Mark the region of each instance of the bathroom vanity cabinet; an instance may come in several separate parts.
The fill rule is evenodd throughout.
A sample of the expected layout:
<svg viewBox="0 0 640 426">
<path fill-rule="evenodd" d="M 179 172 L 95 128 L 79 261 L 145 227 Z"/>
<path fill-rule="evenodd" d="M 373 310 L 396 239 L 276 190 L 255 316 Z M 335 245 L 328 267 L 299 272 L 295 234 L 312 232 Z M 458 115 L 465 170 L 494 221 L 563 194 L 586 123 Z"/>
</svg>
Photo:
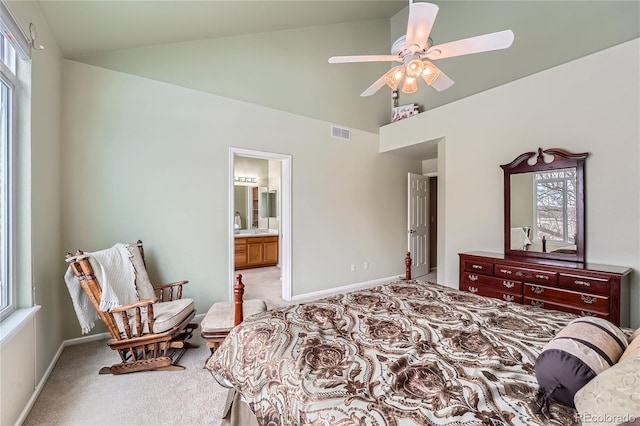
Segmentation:
<svg viewBox="0 0 640 426">
<path fill-rule="evenodd" d="M 235 270 L 270 266 L 274 266 L 278 264 L 278 235 L 272 235 L 266 236 L 257 234 L 259 235 L 250 235 L 239 237 L 235 237 L 235 250 L 234 257 L 235 258 Z"/>
</svg>

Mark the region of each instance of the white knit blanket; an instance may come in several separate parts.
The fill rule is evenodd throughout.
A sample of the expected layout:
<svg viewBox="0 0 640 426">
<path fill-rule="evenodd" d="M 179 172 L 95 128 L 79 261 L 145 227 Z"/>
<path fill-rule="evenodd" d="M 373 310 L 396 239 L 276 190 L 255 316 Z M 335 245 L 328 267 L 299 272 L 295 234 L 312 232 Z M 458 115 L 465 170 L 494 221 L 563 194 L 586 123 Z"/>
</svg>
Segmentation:
<svg viewBox="0 0 640 426">
<path fill-rule="evenodd" d="M 84 253 L 89 256 L 89 260 L 97 280 L 102 290 L 102 295 L 99 307 L 102 312 L 124 305 L 138 301 L 135 283 L 135 272 L 130 259 L 131 255 L 125 244 L 118 243 L 111 248 L 91 253 Z M 88 297 L 81 287 L 79 281 L 69 267 L 64 278 L 72 300 L 83 334 L 88 333 L 93 327 L 98 316 L 90 302 Z"/>
</svg>

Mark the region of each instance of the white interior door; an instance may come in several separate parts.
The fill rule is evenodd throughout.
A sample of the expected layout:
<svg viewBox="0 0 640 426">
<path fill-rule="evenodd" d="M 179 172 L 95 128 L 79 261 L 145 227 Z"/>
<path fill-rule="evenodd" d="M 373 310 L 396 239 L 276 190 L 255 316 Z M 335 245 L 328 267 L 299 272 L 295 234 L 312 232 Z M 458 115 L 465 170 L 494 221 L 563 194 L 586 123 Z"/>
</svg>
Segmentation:
<svg viewBox="0 0 640 426">
<path fill-rule="evenodd" d="M 418 174 L 408 173 L 408 250 L 411 254 L 412 260 L 411 273 L 413 278 L 428 274 L 429 272 L 429 178 Z"/>
</svg>

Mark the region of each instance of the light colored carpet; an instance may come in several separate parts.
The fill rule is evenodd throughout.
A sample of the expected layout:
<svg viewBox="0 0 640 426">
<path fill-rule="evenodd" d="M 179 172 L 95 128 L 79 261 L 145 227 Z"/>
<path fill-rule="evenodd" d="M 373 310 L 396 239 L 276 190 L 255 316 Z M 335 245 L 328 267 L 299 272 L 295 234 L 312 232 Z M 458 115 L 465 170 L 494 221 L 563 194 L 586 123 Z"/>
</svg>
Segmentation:
<svg viewBox="0 0 640 426">
<path fill-rule="evenodd" d="M 99 368 L 120 362 L 118 354 L 106 346 L 106 339 L 65 347 L 52 373 L 26 419 L 24 425 L 222 425 L 221 417 L 228 390 L 219 385 L 208 370 L 203 368 L 209 352 L 197 331 L 190 342 L 201 345 L 196 349 L 188 349 L 179 362 L 187 368 L 181 371 L 143 372 L 121 375 L 98 375 Z"/>
</svg>

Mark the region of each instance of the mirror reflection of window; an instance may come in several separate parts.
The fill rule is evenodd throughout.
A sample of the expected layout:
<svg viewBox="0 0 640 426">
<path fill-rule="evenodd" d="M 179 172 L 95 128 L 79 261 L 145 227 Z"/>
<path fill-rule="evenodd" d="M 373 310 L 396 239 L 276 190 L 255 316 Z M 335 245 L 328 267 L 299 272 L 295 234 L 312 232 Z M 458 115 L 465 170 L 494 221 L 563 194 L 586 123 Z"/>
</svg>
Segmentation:
<svg viewBox="0 0 640 426">
<path fill-rule="evenodd" d="M 571 168 L 534 173 L 534 239 L 540 241 L 544 238 L 547 241 L 568 244 L 575 244 L 577 215 L 576 208 L 576 168 Z"/>
<path fill-rule="evenodd" d="M 269 190 L 266 188 L 261 188 L 261 203 L 260 216 L 263 218 L 277 218 L 277 190 Z"/>
</svg>

